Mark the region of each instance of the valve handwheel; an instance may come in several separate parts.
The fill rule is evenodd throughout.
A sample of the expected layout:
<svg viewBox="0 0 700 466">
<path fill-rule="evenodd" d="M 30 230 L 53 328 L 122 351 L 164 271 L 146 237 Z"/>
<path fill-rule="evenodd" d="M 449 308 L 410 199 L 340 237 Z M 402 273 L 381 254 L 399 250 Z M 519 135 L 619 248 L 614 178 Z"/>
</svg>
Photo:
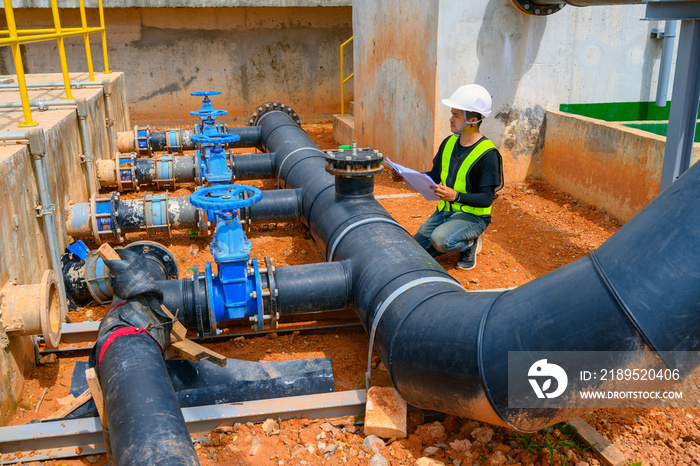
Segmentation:
<svg viewBox="0 0 700 466">
<path fill-rule="evenodd" d="M 193 96 L 204 96 L 202 107 L 200 110 L 191 111 L 190 115 L 198 117 L 203 120 L 206 119 L 214 119 L 219 116 L 223 116 L 228 114 L 228 112 L 224 110 L 215 110 L 211 104 L 211 101 L 208 96 L 219 95 L 221 94 L 221 91 L 198 91 L 190 93 Z"/>
<path fill-rule="evenodd" d="M 201 189 L 190 195 L 190 201 L 193 206 L 207 210 L 214 211 L 218 211 L 235 210 L 251 206 L 261 200 L 262 196 L 262 191 L 255 187 L 243 185 L 218 185 Z M 250 194 L 247 198 L 241 198 L 244 193 Z"/>
<path fill-rule="evenodd" d="M 206 97 L 214 95 L 220 95 L 222 91 L 196 91 L 191 93 L 192 96 L 202 96 Z"/>
<path fill-rule="evenodd" d="M 191 138 L 192 141 L 197 144 L 214 145 L 219 145 L 231 143 L 240 140 L 240 136 L 223 133 L 215 133 L 207 135 L 201 134 L 193 135 Z"/>
<path fill-rule="evenodd" d="M 189 112 L 193 116 L 199 117 L 201 119 L 209 118 L 227 115 L 229 113 L 225 110 L 215 110 L 197 110 Z"/>
</svg>

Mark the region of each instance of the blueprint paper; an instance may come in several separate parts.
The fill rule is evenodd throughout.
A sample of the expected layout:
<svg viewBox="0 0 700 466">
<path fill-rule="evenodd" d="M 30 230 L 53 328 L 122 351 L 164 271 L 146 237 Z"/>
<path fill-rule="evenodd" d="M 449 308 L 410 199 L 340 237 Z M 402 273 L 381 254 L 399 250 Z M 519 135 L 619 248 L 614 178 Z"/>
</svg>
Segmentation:
<svg viewBox="0 0 700 466">
<path fill-rule="evenodd" d="M 433 193 L 432 187 L 437 187 L 437 184 L 427 175 L 392 162 L 385 156 L 384 161 L 395 170 L 398 174 L 402 176 L 406 185 L 414 191 L 420 194 L 427 200 L 432 201 L 441 199 Z"/>
</svg>

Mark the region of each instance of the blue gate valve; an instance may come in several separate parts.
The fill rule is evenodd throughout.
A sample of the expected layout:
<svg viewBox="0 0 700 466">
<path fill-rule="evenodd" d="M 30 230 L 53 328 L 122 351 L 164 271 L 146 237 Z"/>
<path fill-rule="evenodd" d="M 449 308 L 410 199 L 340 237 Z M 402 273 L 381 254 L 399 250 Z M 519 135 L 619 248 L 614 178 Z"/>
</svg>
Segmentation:
<svg viewBox="0 0 700 466">
<path fill-rule="evenodd" d="M 201 118 L 202 125 L 198 127 L 199 133 L 206 134 L 211 131 L 218 132 L 215 121 L 218 116 L 223 116 L 228 114 L 228 112 L 224 110 L 218 110 L 214 109 L 208 96 L 216 95 L 220 95 L 221 91 L 199 91 L 190 93 L 193 96 L 202 96 L 204 97 L 201 110 L 190 111 L 190 115 Z"/>
<path fill-rule="evenodd" d="M 192 137 L 192 141 L 201 146 L 200 150 L 195 151 L 195 162 L 199 168 L 200 177 L 199 181 L 201 186 L 206 183 L 208 185 L 225 184 L 231 183 L 232 171 L 228 166 L 225 150 L 220 146 L 240 140 L 240 135 L 230 135 L 224 132 L 220 132 L 221 128 L 215 122 L 216 118 L 227 114 L 227 111 L 214 109 L 208 96 L 222 94 L 218 91 L 200 91 L 191 93 L 195 96 L 204 96 L 202 109 L 197 111 L 190 111 L 191 115 L 199 117 L 202 121 L 202 125 L 197 125 L 198 134 Z"/>
<path fill-rule="evenodd" d="M 201 149 L 195 152 L 195 156 L 200 169 L 200 185 L 206 184 L 210 186 L 218 184 L 229 184 L 232 178 L 232 171 L 229 167 L 227 161 L 226 152 L 221 145 L 239 140 L 241 136 L 217 133 L 207 135 L 201 134 L 192 136 L 192 141 L 201 145 Z"/>
<path fill-rule="evenodd" d="M 206 277 L 210 326 L 212 333 L 220 333 L 217 322 L 246 318 L 258 323 L 258 328 L 262 330 L 264 319 L 260 272 L 257 260 L 250 258 L 251 243 L 245 234 L 236 210 L 256 204 L 262 197 L 262 192 L 257 188 L 240 185 L 217 185 L 198 190 L 190 196 L 190 202 L 196 207 L 206 210 L 208 218 L 216 222 L 216 228 L 210 244 L 210 248 L 217 266 L 217 274 L 212 273 L 211 263 L 206 264 Z"/>
</svg>

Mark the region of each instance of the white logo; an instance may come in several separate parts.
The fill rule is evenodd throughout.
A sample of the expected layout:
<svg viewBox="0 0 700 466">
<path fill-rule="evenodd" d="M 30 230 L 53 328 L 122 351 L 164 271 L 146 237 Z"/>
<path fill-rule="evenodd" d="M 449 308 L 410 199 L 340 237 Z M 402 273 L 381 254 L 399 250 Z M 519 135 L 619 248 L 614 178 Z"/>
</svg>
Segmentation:
<svg viewBox="0 0 700 466">
<path fill-rule="evenodd" d="M 538 398 L 555 398 L 561 395 L 567 387 L 568 379 L 566 372 L 559 366 L 555 364 L 547 363 L 547 359 L 542 359 L 535 362 L 530 368 L 528 372 L 528 377 L 548 377 L 543 382 L 541 387 L 536 378 L 531 378 L 528 379 Z M 552 379 L 555 379 L 557 383 L 556 390 L 548 392 L 552 384 Z"/>
</svg>

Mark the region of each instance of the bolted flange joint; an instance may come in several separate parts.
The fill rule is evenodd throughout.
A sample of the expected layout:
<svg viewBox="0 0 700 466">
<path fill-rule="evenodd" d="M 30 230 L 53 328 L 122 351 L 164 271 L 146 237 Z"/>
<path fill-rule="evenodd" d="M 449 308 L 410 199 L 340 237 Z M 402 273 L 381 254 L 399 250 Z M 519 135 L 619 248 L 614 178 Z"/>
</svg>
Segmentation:
<svg viewBox="0 0 700 466">
<path fill-rule="evenodd" d="M 369 149 L 358 149 L 354 141 L 350 150 L 340 149 L 336 151 L 326 151 L 326 160 L 328 163 L 325 168 L 326 172 L 336 176 L 347 177 L 362 177 L 373 176 L 382 172 L 383 168 L 382 164 L 383 158 L 383 154 Z"/>
</svg>

